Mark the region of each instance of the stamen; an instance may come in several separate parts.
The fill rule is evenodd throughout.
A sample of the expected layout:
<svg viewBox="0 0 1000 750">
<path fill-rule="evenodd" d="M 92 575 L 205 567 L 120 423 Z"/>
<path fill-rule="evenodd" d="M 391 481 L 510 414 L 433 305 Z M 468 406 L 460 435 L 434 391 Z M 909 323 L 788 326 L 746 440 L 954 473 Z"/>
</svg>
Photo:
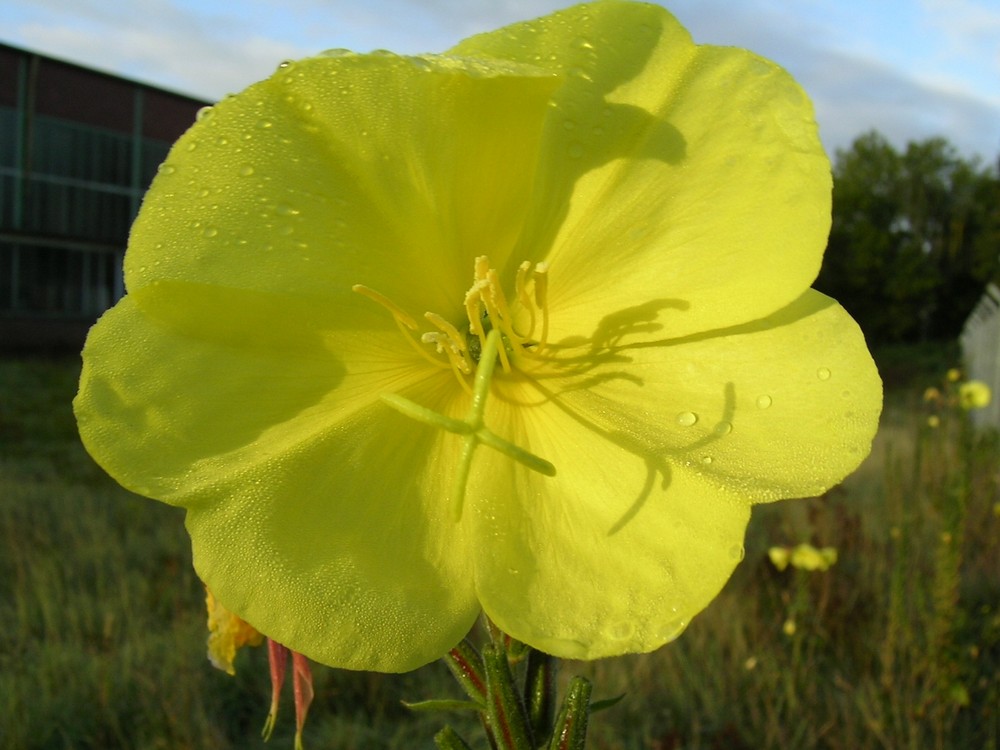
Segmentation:
<svg viewBox="0 0 1000 750">
<path fill-rule="evenodd" d="M 464 339 L 457 329 L 449 322 L 438 314 L 431 312 L 425 312 L 424 317 L 446 334 L 453 347 L 455 353 L 461 355 L 462 359 L 462 371 L 469 375 L 472 371 L 467 356 L 467 348 Z"/>
<path fill-rule="evenodd" d="M 532 335 L 534 331 L 536 322 L 535 307 L 532 303 L 532 300 L 527 291 L 527 285 L 528 275 L 531 271 L 531 266 L 528 261 L 524 261 L 519 266 L 516 274 L 515 287 L 515 293 L 522 306 L 528 311 L 529 317 L 528 338 Z"/>
<path fill-rule="evenodd" d="M 541 313 L 542 319 L 542 329 L 537 348 L 542 349 L 546 346 L 549 324 L 547 301 L 548 273 L 548 264 L 545 262 L 540 262 L 535 265 L 533 280 L 534 278 L 534 290 L 535 302 Z"/>
<path fill-rule="evenodd" d="M 467 393 L 471 394 L 472 390 L 467 381 L 465 375 L 471 374 L 472 370 L 466 346 L 459 333 L 450 323 L 440 316 L 432 312 L 426 312 L 425 317 L 440 328 L 440 332 L 427 332 L 422 335 L 421 340 L 430 343 L 435 343 L 439 353 L 444 353 L 448 358 L 452 371 L 460 385 Z"/>
<path fill-rule="evenodd" d="M 389 310 L 392 315 L 398 320 L 403 322 L 410 330 L 418 330 L 417 324 L 410 316 L 387 297 L 376 291 L 359 283 L 352 286 L 352 291 L 363 295 L 374 301 Z"/>
<path fill-rule="evenodd" d="M 393 302 L 380 293 L 361 284 L 352 285 L 352 291 L 359 293 L 378 303 L 390 311 L 399 329 L 405 338 L 419 355 L 436 367 L 447 369 L 450 365 L 431 356 L 413 337 L 411 331 L 415 331 L 418 327 L 415 321 Z"/>
</svg>

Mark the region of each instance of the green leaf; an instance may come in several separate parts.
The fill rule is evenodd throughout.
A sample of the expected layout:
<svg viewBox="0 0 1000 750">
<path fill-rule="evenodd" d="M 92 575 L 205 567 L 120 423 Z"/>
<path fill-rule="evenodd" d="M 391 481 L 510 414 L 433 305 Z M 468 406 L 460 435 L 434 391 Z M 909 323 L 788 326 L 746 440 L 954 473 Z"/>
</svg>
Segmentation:
<svg viewBox="0 0 1000 750">
<path fill-rule="evenodd" d="M 435 735 L 435 742 L 439 750 L 471 750 L 470 746 L 449 726 L 445 726 L 442 730 Z"/>
<path fill-rule="evenodd" d="M 465 710 L 480 711 L 484 708 L 482 704 L 471 701 L 467 701 L 444 699 L 433 699 L 424 701 L 414 702 L 401 701 L 402 705 L 411 710 L 416 711 L 438 711 Z"/>
</svg>

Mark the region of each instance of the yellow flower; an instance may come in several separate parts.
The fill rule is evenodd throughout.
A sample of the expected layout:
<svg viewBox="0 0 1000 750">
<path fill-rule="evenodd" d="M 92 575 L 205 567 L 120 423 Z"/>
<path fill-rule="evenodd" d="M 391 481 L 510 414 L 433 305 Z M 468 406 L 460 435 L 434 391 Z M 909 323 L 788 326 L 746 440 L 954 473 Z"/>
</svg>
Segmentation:
<svg viewBox="0 0 1000 750">
<path fill-rule="evenodd" d="M 984 408 L 989 405 L 991 398 L 991 391 L 990 387 L 981 381 L 975 380 L 970 380 L 959 385 L 959 403 L 962 409 L 968 410 L 980 408 Z"/>
<path fill-rule="evenodd" d="M 208 656 L 213 666 L 231 675 L 235 675 L 234 661 L 236 653 L 244 646 L 260 646 L 265 639 L 257 630 L 227 609 L 217 601 L 211 591 L 206 588 L 206 604 L 208 612 Z"/>
<path fill-rule="evenodd" d="M 742 556 L 742 540 L 752 504 L 823 492 L 853 470 L 869 451 L 881 406 L 881 384 L 859 329 L 839 305 L 809 288 L 820 266 L 830 221 L 830 172 L 807 97 L 784 70 L 743 50 L 697 45 L 661 6 L 604 0 L 468 39 L 441 57 L 336 52 L 284 65 L 269 79 L 217 104 L 173 147 L 135 222 L 125 263 L 127 296 L 91 330 L 75 409 L 86 448 L 116 479 L 136 492 L 184 507 L 198 573 L 237 613 L 269 636 L 320 662 L 353 669 L 408 670 L 439 657 L 462 638 L 482 609 L 510 635 L 559 657 L 590 658 L 654 649 L 673 638 L 716 595 Z"/>
<path fill-rule="evenodd" d="M 938 428 L 940 425 L 940 417 L 936 415 L 930 415 L 927 419 L 927 425 L 932 428 Z"/>
<path fill-rule="evenodd" d="M 808 571 L 826 571 L 836 562 L 838 557 L 836 548 L 826 547 L 818 549 L 808 544 L 800 544 L 791 551 L 790 564 L 796 568 Z"/>
<path fill-rule="evenodd" d="M 837 552 L 835 548 L 829 547 L 818 549 L 808 544 L 800 544 L 793 548 L 781 547 L 771 547 L 767 553 L 772 563 L 779 571 L 783 571 L 790 565 L 795 568 L 808 571 L 827 571 L 837 560 Z"/>
<path fill-rule="evenodd" d="M 783 571 L 788 567 L 791 557 L 791 551 L 789 548 L 773 546 L 768 551 L 768 555 L 771 562 L 778 571 Z"/>
<path fill-rule="evenodd" d="M 925 389 L 923 396 L 924 402 L 938 402 L 941 398 L 941 394 L 939 389 L 933 386 Z"/>
<path fill-rule="evenodd" d="M 961 370 L 957 368 L 950 368 L 946 373 L 946 380 L 953 383 L 959 381 L 962 376 Z"/>
<path fill-rule="evenodd" d="M 794 619 L 789 618 L 784 621 L 782 628 L 785 635 L 791 637 L 796 633 L 797 629 L 797 625 Z"/>
</svg>

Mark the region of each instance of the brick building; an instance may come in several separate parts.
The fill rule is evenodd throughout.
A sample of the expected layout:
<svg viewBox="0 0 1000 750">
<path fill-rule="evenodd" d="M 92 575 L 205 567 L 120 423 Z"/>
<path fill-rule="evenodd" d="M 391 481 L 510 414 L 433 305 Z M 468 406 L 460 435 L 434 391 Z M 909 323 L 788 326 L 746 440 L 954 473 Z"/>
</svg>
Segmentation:
<svg viewBox="0 0 1000 750">
<path fill-rule="evenodd" d="M 148 185 L 171 145 L 189 126 L 205 102 L 50 58 L 30 51 L 0 44 L 0 350 L 79 348 L 90 324 L 123 294 L 121 267 L 128 231 Z"/>
</svg>

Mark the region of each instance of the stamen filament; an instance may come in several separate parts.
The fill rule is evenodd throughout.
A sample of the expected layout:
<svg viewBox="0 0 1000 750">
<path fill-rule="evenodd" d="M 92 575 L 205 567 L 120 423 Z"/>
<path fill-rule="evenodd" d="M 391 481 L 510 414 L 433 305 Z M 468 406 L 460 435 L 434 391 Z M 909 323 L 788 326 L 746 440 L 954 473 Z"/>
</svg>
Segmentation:
<svg viewBox="0 0 1000 750">
<path fill-rule="evenodd" d="M 413 338 L 412 331 L 419 330 L 416 322 L 392 301 L 380 293 L 359 283 L 352 286 L 352 290 L 370 299 L 386 308 L 392 315 L 401 333 L 418 354 L 436 367 L 447 369 L 449 364 L 436 359 Z"/>
<path fill-rule="evenodd" d="M 548 274 L 548 264 L 545 262 L 540 262 L 535 265 L 534 284 L 534 292 L 536 304 L 541 312 L 542 318 L 542 329 L 537 348 L 542 349 L 546 346 L 549 324 L 547 300 Z"/>
<path fill-rule="evenodd" d="M 534 306 L 530 297 L 527 291 L 527 280 L 531 267 L 529 261 L 523 261 L 519 266 L 517 270 L 515 282 L 515 293 L 524 308 L 528 311 L 529 317 L 529 324 L 527 336 L 530 337 L 534 332 L 536 321 Z"/>
<path fill-rule="evenodd" d="M 398 321 L 402 321 L 409 329 L 414 331 L 418 329 L 417 323 L 404 311 L 388 298 L 375 290 L 361 284 L 356 284 L 352 286 L 352 291 L 360 294 L 372 300 L 386 308 Z"/>
</svg>

